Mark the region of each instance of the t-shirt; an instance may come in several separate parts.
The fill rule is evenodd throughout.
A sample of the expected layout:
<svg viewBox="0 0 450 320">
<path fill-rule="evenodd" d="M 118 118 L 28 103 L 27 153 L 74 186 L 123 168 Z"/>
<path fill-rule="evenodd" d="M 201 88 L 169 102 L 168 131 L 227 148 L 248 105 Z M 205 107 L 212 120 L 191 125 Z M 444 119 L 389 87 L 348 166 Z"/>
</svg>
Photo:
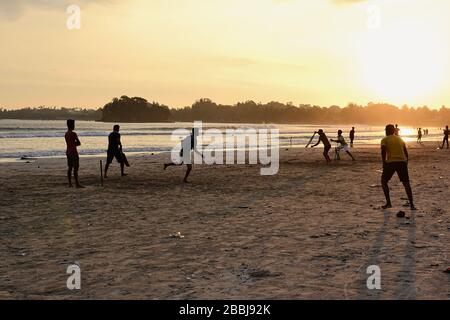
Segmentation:
<svg viewBox="0 0 450 320">
<path fill-rule="evenodd" d="M 120 135 L 118 132 L 114 131 L 113 132 L 109 134 L 108 139 L 109 144 L 108 145 L 108 151 L 113 152 L 115 152 L 119 150 L 119 147 Z"/>
<path fill-rule="evenodd" d="M 341 145 L 342 146 L 346 146 L 347 144 L 344 137 L 341 135 L 340 137 L 339 135 L 337 140 Z"/>
<path fill-rule="evenodd" d="M 448 138 L 450 133 L 450 130 L 446 130 L 448 129 L 444 130 L 444 134 L 445 138 Z"/>
<path fill-rule="evenodd" d="M 406 162 L 407 160 L 405 153 L 404 154 L 405 142 L 398 136 L 394 135 L 390 135 L 381 140 L 381 146 L 385 146 L 387 155 L 386 157 L 386 161 L 387 163 L 396 162 Z"/>
<path fill-rule="evenodd" d="M 67 147 L 66 154 L 66 155 L 70 156 L 74 156 L 78 155 L 77 147 L 77 143 L 76 142 L 78 139 L 78 137 L 76 133 L 72 131 L 67 131 L 65 135 L 65 139 Z"/>
</svg>

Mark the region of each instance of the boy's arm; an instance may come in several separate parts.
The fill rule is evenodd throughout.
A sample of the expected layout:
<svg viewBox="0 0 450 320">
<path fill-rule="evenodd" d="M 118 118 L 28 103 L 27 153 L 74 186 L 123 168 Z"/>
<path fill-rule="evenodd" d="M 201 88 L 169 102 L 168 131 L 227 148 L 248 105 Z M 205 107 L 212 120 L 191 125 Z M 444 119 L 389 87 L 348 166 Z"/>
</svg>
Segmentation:
<svg viewBox="0 0 450 320">
<path fill-rule="evenodd" d="M 80 146 L 81 144 L 80 140 L 79 139 L 77 134 L 75 134 L 75 142 L 76 146 Z"/>
<path fill-rule="evenodd" d="M 318 141 L 316 144 L 315 144 L 311 146 L 311 148 L 316 147 L 318 144 L 319 146 L 319 144 L 321 141 L 320 137 Z"/>
<path fill-rule="evenodd" d="M 409 161 L 409 156 L 408 151 L 405 143 L 403 146 L 404 153 L 406 157 L 407 161 Z"/>
<path fill-rule="evenodd" d="M 386 146 L 382 145 L 381 148 L 381 152 L 383 167 L 386 163 L 386 154 L 387 154 L 386 150 Z"/>
</svg>

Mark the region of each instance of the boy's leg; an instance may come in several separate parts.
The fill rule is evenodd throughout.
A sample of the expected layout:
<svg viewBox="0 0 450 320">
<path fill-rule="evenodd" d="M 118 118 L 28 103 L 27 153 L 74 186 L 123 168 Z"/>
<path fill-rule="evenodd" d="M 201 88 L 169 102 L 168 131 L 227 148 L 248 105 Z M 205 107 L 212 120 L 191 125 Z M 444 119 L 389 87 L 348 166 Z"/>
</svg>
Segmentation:
<svg viewBox="0 0 450 320">
<path fill-rule="evenodd" d="M 176 164 L 172 162 L 170 163 L 168 163 L 164 164 L 164 170 L 168 169 L 167 168 L 167 167 L 174 166 L 179 166 L 183 164 Z"/>
<path fill-rule="evenodd" d="M 119 162 L 121 171 L 121 176 L 123 177 L 127 175 L 124 173 L 124 169 L 126 160 L 124 153 L 120 152 L 115 155 L 117 161 Z"/>
<path fill-rule="evenodd" d="M 349 155 L 352 159 L 354 162 L 355 160 L 354 156 L 349 152 L 351 151 L 346 151 L 348 155 Z"/>
<path fill-rule="evenodd" d="M 121 176 L 125 176 L 124 170 L 125 164 L 126 163 L 122 162 L 120 163 L 121 171 Z"/>
<path fill-rule="evenodd" d="M 107 174 L 110 164 L 108 161 L 105 165 L 104 174 L 104 178 L 107 178 Z"/>
<path fill-rule="evenodd" d="M 109 153 L 108 151 L 107 156 L 104 172 L 104 178 L 108 178 L 107 175 L 108 170 L 110 165 L 112 162 L 114 158 L 114 156 L 110 151 Z"/>
<path fill-rule="evenodd" d="M 395 172 L 395 168 L 394 166 L 395 164 L 388 163 L 384 165 L 381 179 L 381 183 L 384 195 L 386 200 L 386 204 L 381 208 L 383 209 L 392 208 L 391 200 L 390 196 L 390 192 L 388 183 L 392 177 Z"/>
<path fill-rule="evenodd" d="M 72 174 L 72 166 L 70 165 L 69 164 L 67 174 L 69 185 L 69 187 L 73 187 L 71 178 Z"/>
<path fill-rule="evenodd" d="M 386 201 L 386 205 L 381 207 L 384 209 L 391 208 L 392 208 L 391 200 L 390 197 L 390 193 L 388 183 L 388 181 L 384 179 L 382 179 L 382 187 Z"/>
<path fill-rule="evenodd" d="M 410 183 L 409 176 L 408 167 L 407 163 L 404 163 L 398 168 L 397 173 L 404 186 L 408 199 L 411 210 L 415 210 L 415 206 L 414 205 L 412 189 Z"/>
<path fill-rule="evenodd" d="M 187 179 L 192 169 L 192 164 L 187 164 L 187 168 L 185 176 L 183 182 L 186 183 L 188 182 Z"/>
<path fill-rule="evenodd" d="M 410 207 L 413 211 L 414 210 L 416 209 L 414 205 L 413 199 L 413 195 L 411 186 L 409 181 L 407 181 L 403 182 L 403 183 L 409 202 Z"/>
<path fill-rule="evenodd" d="M 331 148 L 332 147 L 325 147 L 324 150 L 323 154 L 327 162 L 331 162 L 331 158 L 329 157 L 328 153 Z"/>
<path fill-rule="evenodd" d="M 75 182 L 77 188 L 84 188 L 79 182 L 78 174 L 79 168 L 79 157 L 76 157 L 74 160 L 74 168 L 73 166 Z"/>
<path fill-rule="evenodd" d="M 75 184 L 77 188 L 82 188 L 81 184 L 79 182 L 78 176 L 78 172 L 79 168 L 78 167 L 74 167 L 74 174 Z"/>
</svg>

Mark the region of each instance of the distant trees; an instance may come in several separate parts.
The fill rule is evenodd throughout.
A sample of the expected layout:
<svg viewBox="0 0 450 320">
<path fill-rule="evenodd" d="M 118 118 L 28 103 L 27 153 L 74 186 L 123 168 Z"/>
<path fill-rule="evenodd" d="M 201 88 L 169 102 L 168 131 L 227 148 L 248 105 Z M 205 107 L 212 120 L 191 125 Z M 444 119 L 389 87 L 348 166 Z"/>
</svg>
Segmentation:
<svg viewBox="0 0 450 320">
<path fill-rule="evenodd" d="M 191 122 L 197 120 L 206 122 L 229 123 L 275 123 L 298 124 L 355 124 L 382 125 L 389 123 L 416 126 L 442 126 L 450 123 L 450 109 L 443 106 L 439 109 L 431 109 L 425 106 L 415 108 L 405 105 L 400 108 L 386 103 L 369 103 L 365 106 L 352 103 L 343 108 L 333 106 L 326 108 L 314 105 L 302 104 L 296 106 L 291 103 L 282 103 L 274 101 L 265 104 L 252 101 L 240 102 L 234 105 L 226 105 L 218 104 L 207 98 L 200 99 L 190 106 L 178 109 L 168 107 L 154 102 L 150 103 L 144 98 L 123 96 L 119 98 L 115 98 L 101 109 L 96 110 L 40 107 L 33 109 L 29 108 L 17 110 L 0 110 L 0 118 L 33 119 L 49 119 L 60 120 L 70 118 L 81 120 L 98 120 L 108 122 L 165 122 L 170 121 Z"/>
<path fill-rule="evenodd" d="M 98 120 L 101 116 L 101 109 L 94 110 L 94 109 L 61 108 L 60 108 L 43 106 L 36 108 L 27 108 L 12 110 L 0 109 L 0 119 L 16 119 L 39 120 L 65 120 L 71 118 L 81 120 Z"/>
<path fill-rule="evenodd" d="M 172 119 L 179 121 L 188 121 L 201 120 L 205 122 L 257 123 L 314 124 L 357 124 L 382 125 L 392 122 L 415 126 L 442 125 L 450 122 L 450 109 L 443 107 L 439 110 L 432 110 L 427 107 L 411 108 L 405 105 L 400 109 L 396 106 L 384 103 L 370 103 L 365 107 L 351 102 L 347 107 L 332 106 L 328 108 L 302 104 L 296 107 L 290 103 L 285 104 L 273 101 L 265 104 L 257 103 L 253 101 L 240 102 L 235 105 L 219 105 L 209 99 L 200 99 L 191 106 L 178 109 L 171 109 Z"/>
<path fill-rule="evenodd" d="M 104 106 L 102 110 L 102 115 L 100 121 L 109 122 L 133 122 L 137 123 L 146 122 L 165 122 L 170 121 L 171 115 L 169 108 L 154 102 L 150 104 L 146 99 L 138 97 L 129 98 L 128 96 L 123 96 L 119 99 L 115 98 L 109 103 Z"/>
</svg>

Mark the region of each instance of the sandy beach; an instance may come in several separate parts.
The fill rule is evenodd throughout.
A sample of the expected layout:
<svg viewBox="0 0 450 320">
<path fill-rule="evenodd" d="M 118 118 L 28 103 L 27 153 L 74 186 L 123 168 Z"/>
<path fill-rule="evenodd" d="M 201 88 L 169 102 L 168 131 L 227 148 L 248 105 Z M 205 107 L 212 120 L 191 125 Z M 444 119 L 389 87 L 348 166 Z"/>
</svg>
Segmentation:
<svg viewBox="0 0 450 320">
<path fill-rule="evenodd" d="M 86 189 L 69 189 L 66 185 L 66 159 L 47 159 L 0 164 L 0 299 L 329 299 L 450 299 L 450 275 L 443 272 L 450 266 L 450 207 L 449 190 L 450 150 L 436 150 L 436 143 L 422 144 L 410 143 L 410 174 L 418 211 L 412 212 L 403 206 L 406 196 L 397 176 L 390 183 L 394 208 L 386 211 L 380 209 L 384 199 L 380 184 L 380 153 L 378 147 L 356 147 L 353 152 L 358 161 L 353 162 L 344 154 L 341 161 L 328 165 L 322 160 L 321 149 L 282 149 L 279 174 L 272 176 L 261 176 L 257 165 L 195 165 L 188 184 L 182 183 L 185 167 L 162 169 L 163 163 L 169 159 L 169 154 L 130 156 L 129 176 L 120 179 L 118 163 L 114 163 L 104 187 L 100 185 L 99 158 L 81 158 L 80 179 Z M 77 262 L 81 267 L 82 287 L 80 291 L 68 291 L 66 267 Z M 377 264 L 381 270 L 381 290 L 368 290 L 366 267 Z M 398 210 L 406 211 L 406 218 L 396 218 Z M 170 237 L 179 231 L 182 237 Z"/>
</svg>

